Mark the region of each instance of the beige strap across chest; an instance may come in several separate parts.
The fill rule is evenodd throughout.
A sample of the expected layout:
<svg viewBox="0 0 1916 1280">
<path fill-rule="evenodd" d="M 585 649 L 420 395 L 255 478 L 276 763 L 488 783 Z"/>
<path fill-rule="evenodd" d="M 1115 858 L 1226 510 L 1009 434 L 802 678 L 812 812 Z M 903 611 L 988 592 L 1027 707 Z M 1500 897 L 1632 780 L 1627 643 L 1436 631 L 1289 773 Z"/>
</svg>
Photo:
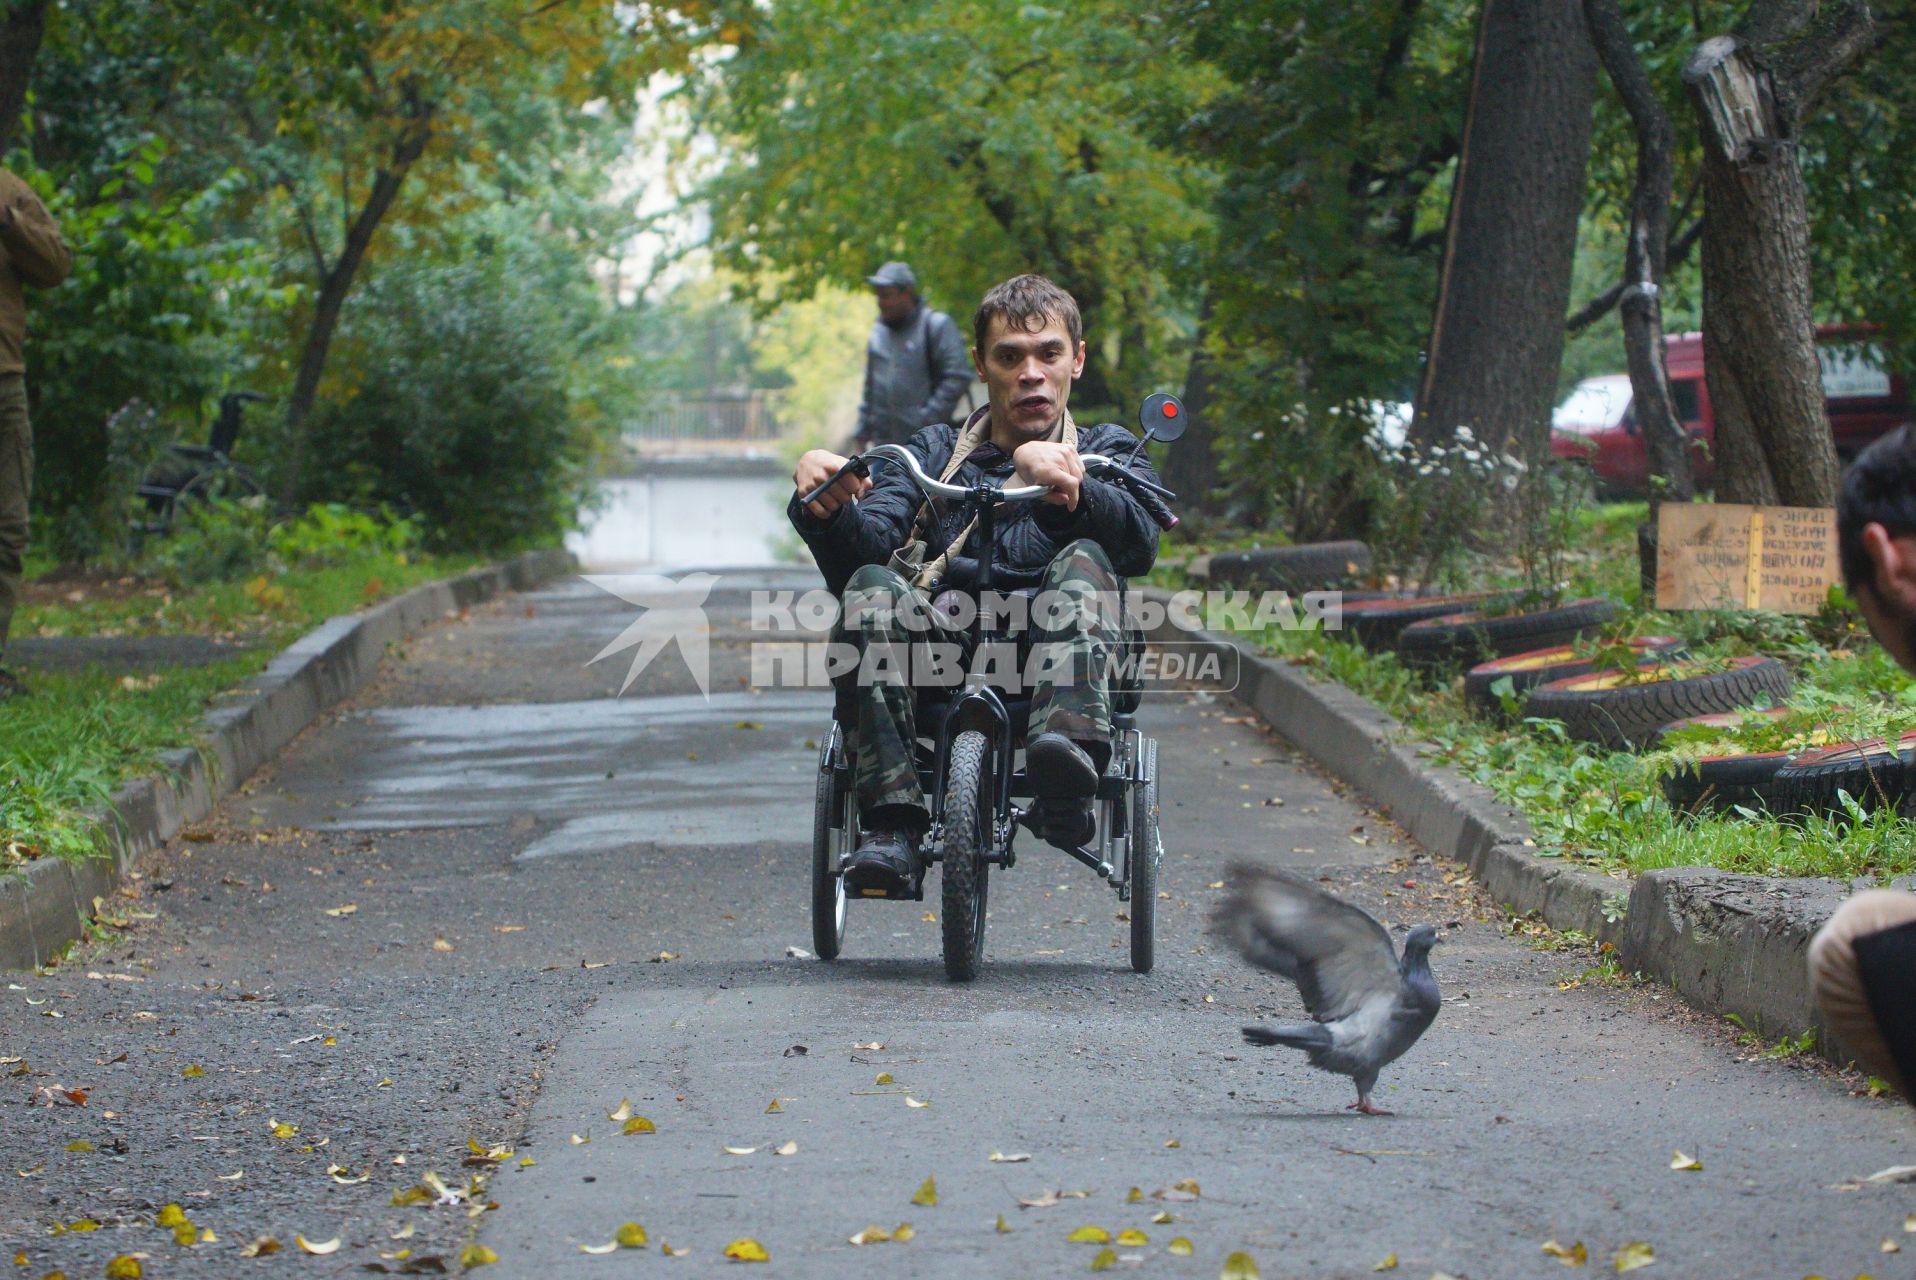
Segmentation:
<svg viewBox="0 0 1916 1280">
<path fill-rule="evenodd" d="M 990 438 L 990 410 L 988 404 L 973 412 L 960 431 L 949 459 L 939 477 L 941 482 L 950 482 L 968 456 Z M 976 514 L 936 559 L 924 564 L 913 579 L 914 585 L 926 589 L 943 578 L 951 560 L 959 553 L 977 523 Z M 1047 437 L 1051 442 L 1061 442 L 1075 450 L 1078 442 L 1078 431 L 1067 407 Z M 922 524 L 928 521 L 931 503 L 922 505 L 914 524 Z"/>
</svg>

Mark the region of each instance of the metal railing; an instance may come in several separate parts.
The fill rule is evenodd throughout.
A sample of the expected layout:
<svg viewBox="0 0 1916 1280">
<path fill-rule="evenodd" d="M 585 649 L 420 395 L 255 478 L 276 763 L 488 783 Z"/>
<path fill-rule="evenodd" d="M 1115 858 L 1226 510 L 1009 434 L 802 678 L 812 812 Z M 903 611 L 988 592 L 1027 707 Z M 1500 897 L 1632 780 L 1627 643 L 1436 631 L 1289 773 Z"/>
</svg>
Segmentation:
<svg viewBox="0 0 1916 1280">
<path fill-rule="evenodd" d="M 734 395 L 687 394 L 659 396 L 626 425 L 623 435 L 630 444 L 643 447 L 673 447 L 703 443 L 768 444 L 776 440 L 784 429 L 777 413 L 779 396 L 766 390 Z"/>
</svg>

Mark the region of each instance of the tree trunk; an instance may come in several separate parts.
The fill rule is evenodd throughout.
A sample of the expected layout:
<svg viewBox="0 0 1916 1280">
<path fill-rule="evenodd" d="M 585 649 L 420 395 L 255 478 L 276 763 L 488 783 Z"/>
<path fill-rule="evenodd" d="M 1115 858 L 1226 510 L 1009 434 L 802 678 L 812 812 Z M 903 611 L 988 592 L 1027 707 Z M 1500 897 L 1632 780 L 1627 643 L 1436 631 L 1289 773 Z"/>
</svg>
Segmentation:
<svg viewBox="0 0 1916 1280">
<path fill-rule="evenodd" d="M 11 147 L 29 88 L 32 68 L 42 41 L 48 0 L 24 0 L 7 6 L 4 18 L 0 18 L 0 155 Z"/>
<path fill-rule="evenodd" d="M 1860 57 L 1874 39 L 1874 25 L 1862 0 L 1816 7 L 1797 0 L 1773 0 L 1752 9 L 1738 35 L 1715 37 L 1701 44 L 1683 71 L 1702 139 L 1706 229 L 1702 253 L 1704 361 L 1713 410 L 1718 467 L 1717 496 L 1725 502 L 1834 506 L 1838 471 L 1814 340 L 1807 208 L 1795 143 L 1803 113 L 1825 85 Z"/>
<path fill-rule="evenodd" d="M 397 140 L 387 165 L 377 171 L 367 196 L 349 230 L 337 260 L 322 275 L 320 288 L 287 408 L 287 453 L 280 479 L 280 501 L 290 504 L 299 500 L 307 448 L 306 427 L 344 304 L 378 226 L 390 208 L 404 180 L 432 136 L 429 118 L 423 115 Z"/>
<path fill-rule="evenodd" d="M 1533 450 L 1544 442 L 1559 369 L 1592 119 L 1597 62 L 1576 0 L 1484 0 L 1463 139 L 1450 206 L 1443 269 L 1412 435 L 1423 441 L 1446 439 L 1464 425 L 1489 446 Z"/>
<path fill-rule="evenodd" d="M 1161 473 L 1166 485 L 1178 493 L 1177 507 L 1181 512 L 1202 517 L 1215 514 L 1218 506 L 1212 495 L 1222 480 L 1216 447 L 1220 437 L 1207 413 L 1214 396 L 1214 361 L 1206 349 L 1206 340 L 1212 328 L 1214 304 L 1208 288 L 1202 299 L 1195 338 L 1183 390 L 1186 425 L 1184 435 L 1168 449 Z"/>
</svg>

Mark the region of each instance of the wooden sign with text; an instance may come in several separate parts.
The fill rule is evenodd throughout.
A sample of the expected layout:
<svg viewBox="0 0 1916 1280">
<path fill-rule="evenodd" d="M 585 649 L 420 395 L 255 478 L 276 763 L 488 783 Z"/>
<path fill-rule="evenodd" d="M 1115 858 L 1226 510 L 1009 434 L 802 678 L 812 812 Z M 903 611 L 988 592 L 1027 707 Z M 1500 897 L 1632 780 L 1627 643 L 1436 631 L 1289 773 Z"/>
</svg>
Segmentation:
<svg viewBox="0 0 1916 1280">
<path fill-rule="evenodd" d="M 1815 614 L 1823 607 L 1829 587 L 1840 582 L 1834 511 L 1828 508 L 1666 503 L 1659 508 L 1656 607 L 1667 610 L 1760 609 L 1796 614 Z"/>
</svg>

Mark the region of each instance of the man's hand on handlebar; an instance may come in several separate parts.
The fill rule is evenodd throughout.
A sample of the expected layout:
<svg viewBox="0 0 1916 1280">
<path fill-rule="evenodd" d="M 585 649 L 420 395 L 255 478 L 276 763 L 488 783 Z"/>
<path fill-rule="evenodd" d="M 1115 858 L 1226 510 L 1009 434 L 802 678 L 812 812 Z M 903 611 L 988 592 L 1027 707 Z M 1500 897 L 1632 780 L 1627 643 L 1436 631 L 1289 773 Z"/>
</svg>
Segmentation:
<svg viewBox="0 0 1916 1280">
<path fill-rule="evenodd" d="M 802 496 L 827 481 L 848 462 L 848 458 L 821 449 L 807 452 L 798 461 L 793 476 L 796 492 Z M 849 471 L 806 508 L 812 515 L 822 520 L 870 489 L 871 479 Z"/>
<path fill-rule="evenodd" d="M 1075 449 L 1062 443 L 1045 441 L 1031 441 L 1019 446 L 1013 453 L 1014 465 L 1027 483 L 1048 485 L 1052 491 L 1044 497 L 1046 502 L 1065 506 L 1068 511 L 1075 511 L 1085 470 L 1083 462 Z"/>
</svg>

